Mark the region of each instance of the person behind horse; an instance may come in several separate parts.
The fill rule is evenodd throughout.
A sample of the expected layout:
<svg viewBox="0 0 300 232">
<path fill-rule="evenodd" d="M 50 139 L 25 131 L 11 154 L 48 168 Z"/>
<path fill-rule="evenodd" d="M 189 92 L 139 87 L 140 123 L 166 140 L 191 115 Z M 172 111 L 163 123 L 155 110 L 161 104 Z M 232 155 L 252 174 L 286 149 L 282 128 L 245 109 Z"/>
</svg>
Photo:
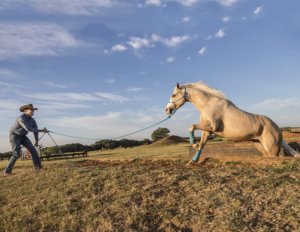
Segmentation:
<svg viewBox="0 0 300 232">
<path fill-rule="evenodd" d="M 12 170 L 17 160 L 21 154 L 21 145 L 25 146 L 30 152 L 32 157 L 33 164 L 36 170 L 40 170 L 42 167 L 40 159 L 38 154 L 32 143 L 26 135 L 30 132 L 34 133 L 35 142 L 35 146 L 38 146 L 38 133 L 41 132 L 47 133 L 48 131 L 46 128 L 42 129 L 38 129 L 37 123 L 32 116 L 34 115 L 34 111 L 39 109 L 34 108 L 32 104 L 27 104 L 29 105 L 24 105 L 20 107 L 20 112 L 24 113 L 18 117 L 13 125 L 10 130 L 10 135 L 9 137 L 12 148 L 12 152 L 13 154 L 8 163 L 3 173 L 6 175 L 12 174 Z"/>
</svg>

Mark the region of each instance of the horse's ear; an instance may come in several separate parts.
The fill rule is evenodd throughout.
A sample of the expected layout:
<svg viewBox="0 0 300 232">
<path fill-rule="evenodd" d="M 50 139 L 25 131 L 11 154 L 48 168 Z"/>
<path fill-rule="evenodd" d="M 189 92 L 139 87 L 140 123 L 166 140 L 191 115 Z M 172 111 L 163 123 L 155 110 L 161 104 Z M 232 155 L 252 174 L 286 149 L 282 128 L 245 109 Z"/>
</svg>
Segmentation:
<svg viewBox="0 0 300 232">
<path fill-rule="evenodd" d="M 179 88 L 180 90 L 180 84 L 178 82 L 176 86 L 178 90 Z"/>
</svg>

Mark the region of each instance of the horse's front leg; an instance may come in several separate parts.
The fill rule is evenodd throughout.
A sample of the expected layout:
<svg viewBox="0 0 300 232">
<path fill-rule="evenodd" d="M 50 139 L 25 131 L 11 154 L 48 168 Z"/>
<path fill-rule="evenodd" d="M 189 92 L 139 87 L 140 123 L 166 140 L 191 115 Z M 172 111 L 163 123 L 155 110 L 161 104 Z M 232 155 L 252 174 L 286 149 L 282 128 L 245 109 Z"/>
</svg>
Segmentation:
<svg viewBox="0 0 300 232">
<path fill-rule="evenodd" d="M 194 156 L 190 162 L 187 164 L 189 165 L 191 164 L 199 161 L 202 151 L 208 140 L 211 133 L 212 132 L 214 131 L 216 126 L 212 125 L 209 121 L 201 121 L 200 124 L 195 124 L 189 129 L 190 133 L 190 143 L 192 144 L 193 148 L 196 148 L 197 150 Z M 202 130 L 202 135 L 200 140 L 198 144 L 195 143 L 194 138 L 194 131 L 197 129 Z M 198 146 L 198 150 L 197 148 Z"/>
<path fill-rule="evenodd" d="M 204 131 L 212 132 L 217 128 L 217 124 L 219 123 L 215 122 L 213 124 L 213 122 L 206 120 L 204 121 L 202 121 L 198 124 L 194 124 L 190 127 L 189 131 L 192 132 L 194 132 L 196 129 Z"/>
<path fill-rule="evenodd" d="M 190 136 L 190 143 L 193 147 L 194 148 L 198 145 L 195 142 L 195 138 L 194 131 L 196 130 L 200 130 L 208 132 L 212 131 L 213 129 L 210 122 L 208 121 L 202 121 L 198 124 L 194 124 L 189 128 Z"/>
<path fill-rule="evenodd" d="M 202 134 L 201 139 L 198 144 L 198 148 L 193 158 L 192 157 L 192 162 L 196 162 L 200 160 L 199 159 L 201 155 L 202 151 L 206 144 L 208 140 L 210 135 L 211 135 L 211 133 L 206 131 L 202 131 Z"/>
</svg>

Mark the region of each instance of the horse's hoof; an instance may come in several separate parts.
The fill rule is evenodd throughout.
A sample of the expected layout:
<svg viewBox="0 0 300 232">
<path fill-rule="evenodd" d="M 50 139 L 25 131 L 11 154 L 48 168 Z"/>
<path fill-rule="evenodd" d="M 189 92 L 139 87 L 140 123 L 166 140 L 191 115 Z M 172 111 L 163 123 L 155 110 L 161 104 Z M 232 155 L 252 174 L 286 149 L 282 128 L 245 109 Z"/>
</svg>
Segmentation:
<svg viewBox="0 0 300 232">
<path fill-rule="evenodd" d="M 188 167 L 195 166 L 196 164 L 197 163 L 191 160 L 185 165 Z"/>
</svg>

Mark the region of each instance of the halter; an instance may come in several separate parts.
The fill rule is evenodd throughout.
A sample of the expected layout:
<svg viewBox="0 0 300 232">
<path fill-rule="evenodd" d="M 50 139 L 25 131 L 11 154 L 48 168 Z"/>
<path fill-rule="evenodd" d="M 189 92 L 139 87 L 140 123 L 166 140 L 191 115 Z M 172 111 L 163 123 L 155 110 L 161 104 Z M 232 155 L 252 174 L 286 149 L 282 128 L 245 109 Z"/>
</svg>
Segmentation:
<svg viewBox="0 0 300 232">
<path fill-rule="evenodd" d="M 190 96 L 186 90 L 186 86 L 184 89 L 184 93 L 181 95 L 183 96 L 178 99 L 172 102 L 170 100 L 169 103 L 173 104 L 175 107 L 176 109 L 176 107 L 175 103 L 182 99 L 184 99 L 186 103 L 186 100 L 187 102 Z"/>
</svg>

